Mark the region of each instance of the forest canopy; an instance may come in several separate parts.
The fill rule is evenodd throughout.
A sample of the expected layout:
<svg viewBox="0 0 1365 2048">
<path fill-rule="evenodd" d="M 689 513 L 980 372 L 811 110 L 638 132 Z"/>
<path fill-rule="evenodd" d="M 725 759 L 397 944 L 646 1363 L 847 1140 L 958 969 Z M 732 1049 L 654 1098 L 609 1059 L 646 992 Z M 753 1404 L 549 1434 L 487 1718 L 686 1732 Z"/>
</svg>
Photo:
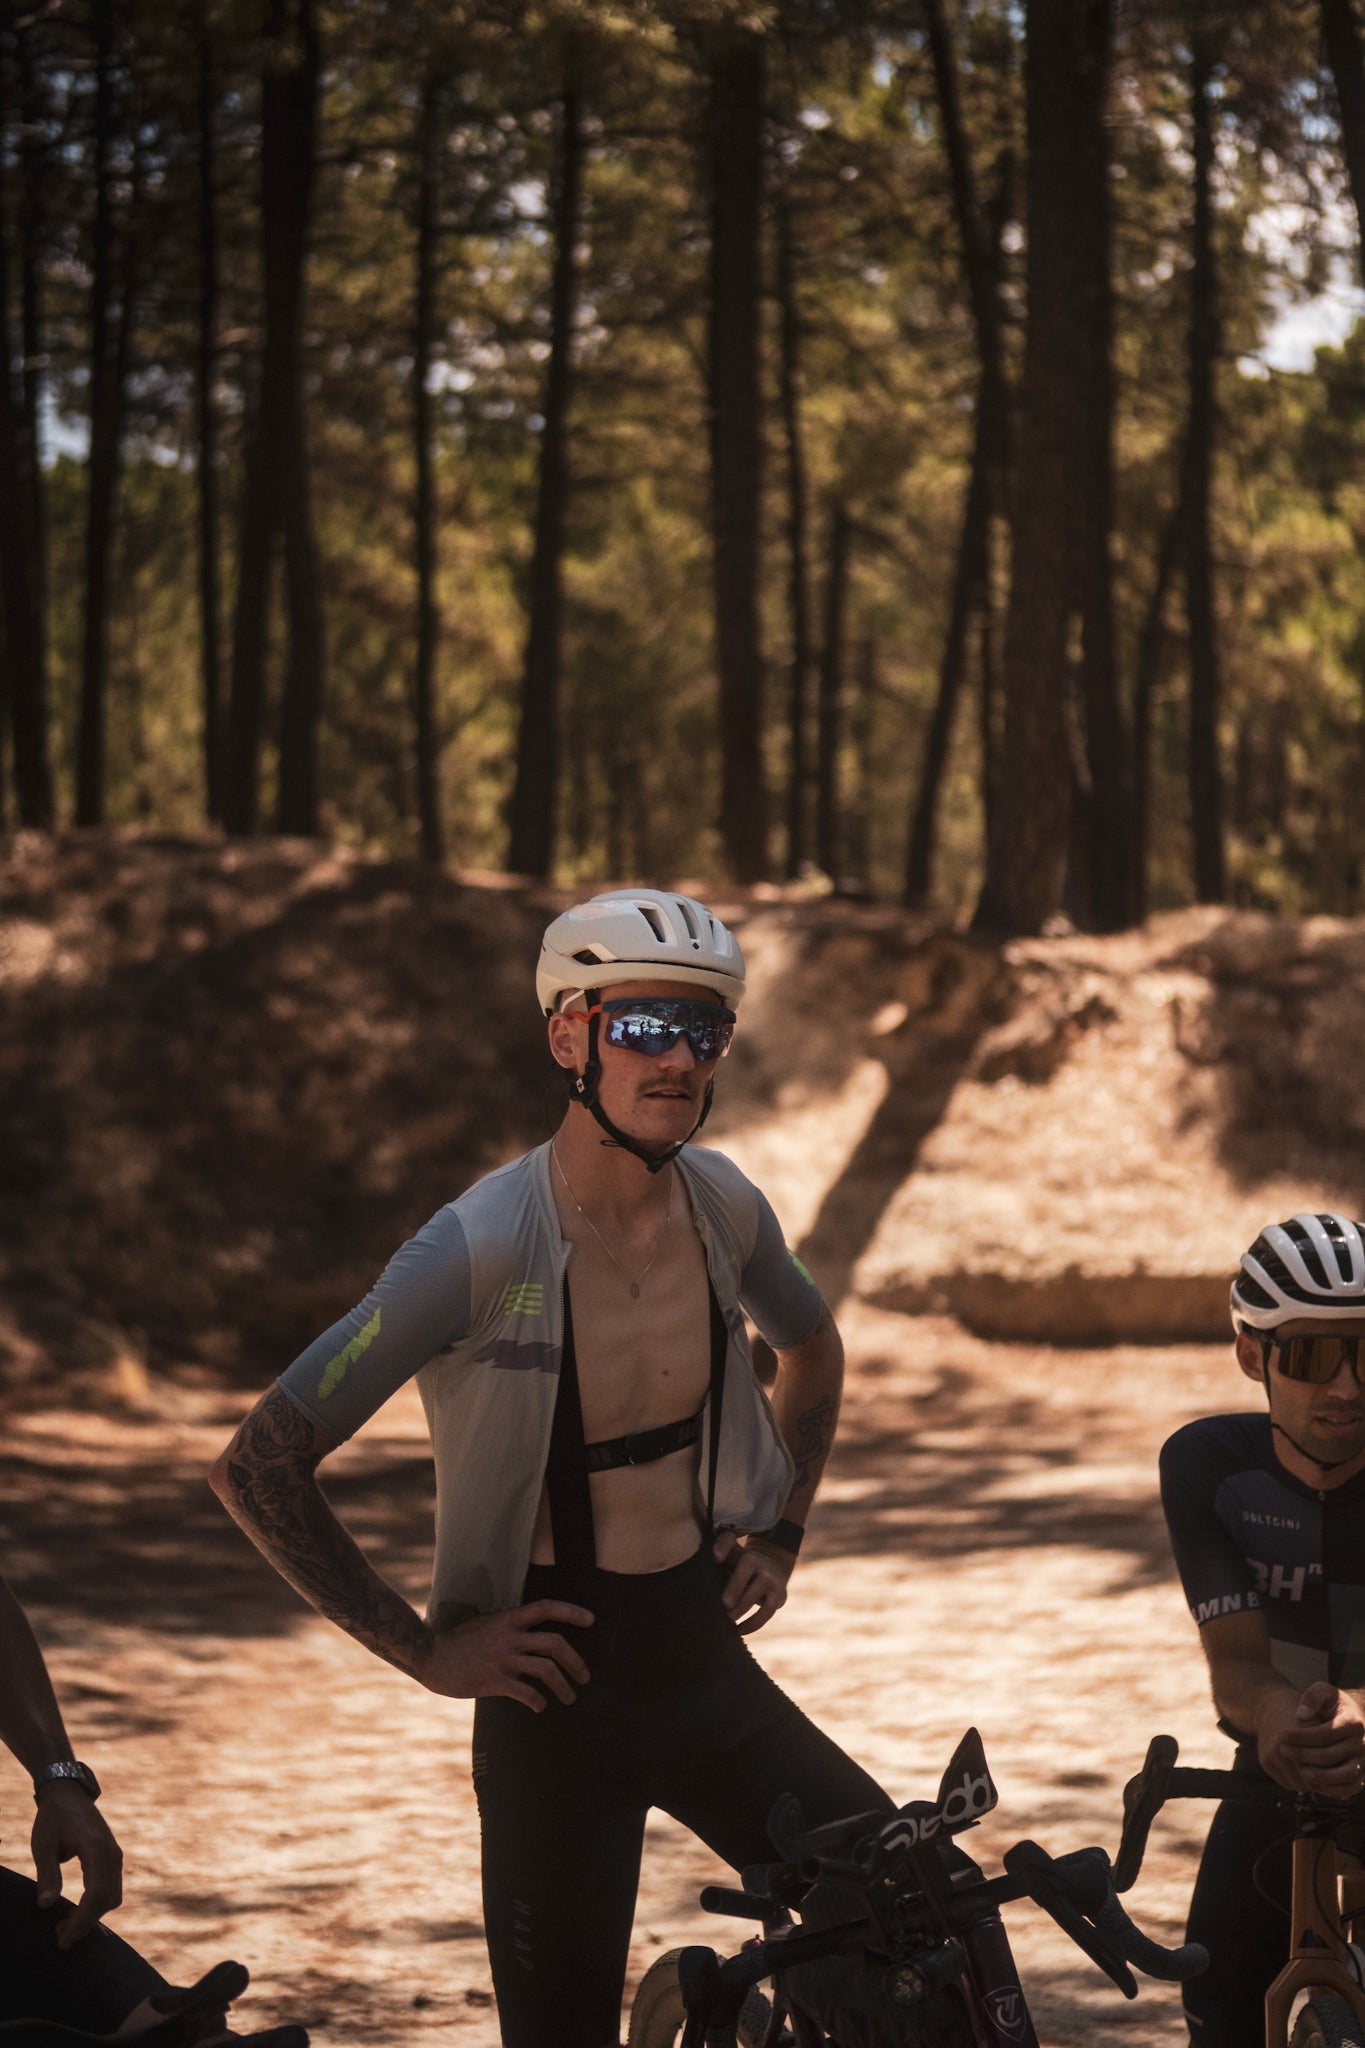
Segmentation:
<svg viewBox="0 0 1365 2048">
<path fill-rule="evenodd" d="M 0 0 L 0 830 L 102 824 L 315 835 L 532 876 L 810 880 L 1020 932 L 1059 916 L 1105 930 L 1188 900 L 1343 914 L 1365 909 L 1365 328 L 1348 324 L 1294 368 L 1276 342 L 1295 306 L 1356 303 L 1365 190 L 1365 65 L 1353 0 L 917 0 L 483 0 Z"/>
</svg>

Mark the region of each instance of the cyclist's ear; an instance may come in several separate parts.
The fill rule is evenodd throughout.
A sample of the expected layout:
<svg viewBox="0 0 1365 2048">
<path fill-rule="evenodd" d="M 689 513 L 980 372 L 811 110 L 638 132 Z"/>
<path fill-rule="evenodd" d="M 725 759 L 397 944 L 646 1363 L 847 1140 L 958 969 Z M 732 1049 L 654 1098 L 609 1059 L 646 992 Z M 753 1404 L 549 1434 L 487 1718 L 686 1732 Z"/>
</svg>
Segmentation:
<svg viewBox="0 0 1365 2048">
<path fill-rule="evenodd" d="M 1239 1331 L 1235 1340 L 1235 1353 L 1238 1365 L 1245 1375 L 1259 1384 L 1264 1384 L 1264 1368 L 1261 1341 L 1244 1331 Z"/>
</svg>

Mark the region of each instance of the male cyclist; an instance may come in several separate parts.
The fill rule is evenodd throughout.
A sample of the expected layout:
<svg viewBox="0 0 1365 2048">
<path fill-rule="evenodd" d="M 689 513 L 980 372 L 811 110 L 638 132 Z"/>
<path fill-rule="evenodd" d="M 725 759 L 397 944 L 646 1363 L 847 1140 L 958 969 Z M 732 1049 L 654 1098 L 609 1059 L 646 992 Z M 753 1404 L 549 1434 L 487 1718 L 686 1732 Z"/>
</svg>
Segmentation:
<svg viewBox="0 0 1365 2048">
<path fill-rule="evenodd" d="M 750 1657 L 741 1639 L 781 1606 L 835 1426 L 843 1355 L 831 1316 L 758 1190 L 720 1153 L 694 1149 L 745 981 L 735 937 L 698 901 L 646 888 L 598 896 L 555 919 L 544 936 L 536 988 L 571 1101 L 553 1140 L 480 1181 L 400 1249 L 366 1299 L 294 1361 L 215 1466 L 214 1487 L 263 1553 L 326 1616 L 434 1693 L 476 1699 L 473 1772 L 483 1825 L 485 1928 L 506 2048 L 609 2048 L 616 2040 L 645 1819 L 651 1804 L 672 1812 L 736 1868 L 769 1856 L 765 1818 L 780 1792 L 798 1792 L 812 1824 L 889 1804 L 877 1785 L 799 1712 Z M 434 1584 L 427 1622 L 378 1576 L 329 1511 L 315 1468 L 413 1373 L 428 1411 L 438 1486 Z M 744 1311 L 776 1350 L 779 1369 L 771 1407 L 751 1369 Z"/>
<path fill-rule="evenodd" d="M 1230 1295 L 1238 1365 L 1265 1390 L 1268 1413 L 1216 1416 L 1185 1426 L 1166 1443 L 1161 1456 L 1162 1496 L 1175 1557 L 1208 1662 L 1221 1726 L 1239 1745 L 1233 1769 L 1267 1775 L 1285 1787 L 1345 1799 L 1365 1784 L 1365 1242 L 1360 1224 L 1335 1214 L 1303 1214 L 1263 1230 L 1243 1257 Z M 1228 1801 L 1214 1815 L 1193 1896 L 1187 1936 L 1210 1949 L 1211 1969 L 1184 1989 L 1191 2038 L 1205 2048 L 1241 2048 L 1262 2037 L 1264 1991 L 1287 1959 L 1289 1857 L 1285 1817 Z"/>
</svg>

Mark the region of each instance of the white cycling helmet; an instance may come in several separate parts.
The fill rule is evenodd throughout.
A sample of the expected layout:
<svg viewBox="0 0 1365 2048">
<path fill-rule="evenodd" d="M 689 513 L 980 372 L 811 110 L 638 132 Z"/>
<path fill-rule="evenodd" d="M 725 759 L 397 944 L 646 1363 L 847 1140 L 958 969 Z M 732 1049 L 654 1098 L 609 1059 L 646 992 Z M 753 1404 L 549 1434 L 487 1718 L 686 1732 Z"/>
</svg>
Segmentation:
<svg viewBox="0 0 1365 2048">
<path fill-rule="evenodd" d="M 552 1014 L 564 993 L 603 989 L 631 981 L 657 979 L 687 983 L 715 991 L 730 1008 L 737 1008 L 744 987 L 745 969 L 739 943 L 725 925 L 697 900 L 670 892 L 644 888 L 606 892 L 573 907 L 556 918 L 544 933 L 536 980 L 538 1000 L 546 1015 Z"/>
<path fill-rule="evenodd" d="M 1361 1224 L 1335 1213 L 1299 1213 L 1283 1224 L 1266 1227 L 1240 1261 L 1240 1270 L 1231 1288 L 1231 1309 L 1235 1327 L 1268 1332 L 1291 1320 L 1365 1315 L 1365 1244 Z"/>
</svg>

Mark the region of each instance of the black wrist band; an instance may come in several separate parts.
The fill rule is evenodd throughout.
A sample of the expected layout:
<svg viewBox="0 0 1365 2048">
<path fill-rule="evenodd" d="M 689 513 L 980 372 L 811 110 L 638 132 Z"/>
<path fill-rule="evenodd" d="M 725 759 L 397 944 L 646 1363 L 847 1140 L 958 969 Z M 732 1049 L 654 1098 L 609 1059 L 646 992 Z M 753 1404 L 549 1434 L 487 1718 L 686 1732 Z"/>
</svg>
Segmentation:
<svg viewBox="0 0 1365 2048">
<path fill-rule="evenodd" d="M 805 1531 L 802 1526 L 788 1519 L 781 1519 L 768 1530 L 762 1533 L 762 1539 L 770 1542 L 788 1551 L 794 1556 L 799 1554 Z"/>
</svg>

